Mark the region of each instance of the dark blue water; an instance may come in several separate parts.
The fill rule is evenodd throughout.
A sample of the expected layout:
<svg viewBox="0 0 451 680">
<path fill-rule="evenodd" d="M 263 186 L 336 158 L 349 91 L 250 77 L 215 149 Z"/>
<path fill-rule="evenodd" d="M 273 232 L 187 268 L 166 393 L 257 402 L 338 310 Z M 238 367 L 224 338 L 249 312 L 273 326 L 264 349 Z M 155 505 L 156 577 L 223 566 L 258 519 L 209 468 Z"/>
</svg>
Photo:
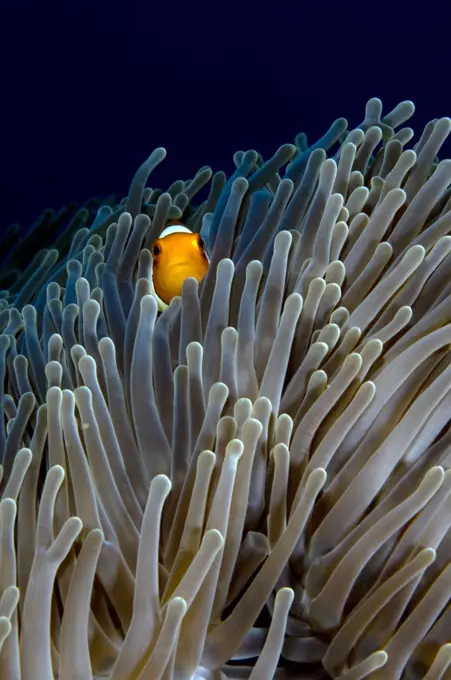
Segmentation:
<svg viewBox="0 0 451 680">
<path fill-rule="evenodd" d="M 1 10 L 1 147 L 2 229 L 12 222 L 28 223 L 47 207 L 58 209 L 72 200 L 82 203 L 91 196 L 124 195 L 137 167 L 157 145 L 166 146 L 169 155 L 150 184 L 164 188 L 176 178 L 189 179 L 202 164 L 231 173 L 233 153 L 239 149 L 256 148 L 266 156 L 303 129 L 312 139 L 322 134 L 337 116 L 346 116 L 353 127 L 363 119 L 366 99 L 378 95 L 388 110 L 402 99 L 412 99 L 418 108 L 412 124 L 418 132 L 428 119 L 451 114 L 451 91 L 449 87 L 449 10 L 444 3 L 413 3 L 329 2 L 239 2 L 199 3 L 90 0 L 76 3 L 33 3 L 20 0 Z"/>
</svg>

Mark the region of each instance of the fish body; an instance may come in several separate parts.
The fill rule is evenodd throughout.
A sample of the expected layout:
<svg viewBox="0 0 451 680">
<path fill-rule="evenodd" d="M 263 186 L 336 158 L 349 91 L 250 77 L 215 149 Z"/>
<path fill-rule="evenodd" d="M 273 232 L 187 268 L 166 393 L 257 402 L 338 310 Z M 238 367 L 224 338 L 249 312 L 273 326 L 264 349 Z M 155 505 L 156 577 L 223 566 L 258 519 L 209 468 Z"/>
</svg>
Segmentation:
<svg viewBox="0 0 451 680">
<path fill-rule="evenodd" d="M 167 308 L 174 297 L 181 295 L 183 283 L 186 278 L 191 277 L 201 282 L 208 270 L 209 260 L 204 241 L 201 235 L 193 232 L 180 222 L 168 224 L 157 239 L 152 245 L 151 292 L 157 300 L 159 310 L 163 311 Z"/>
</svg>

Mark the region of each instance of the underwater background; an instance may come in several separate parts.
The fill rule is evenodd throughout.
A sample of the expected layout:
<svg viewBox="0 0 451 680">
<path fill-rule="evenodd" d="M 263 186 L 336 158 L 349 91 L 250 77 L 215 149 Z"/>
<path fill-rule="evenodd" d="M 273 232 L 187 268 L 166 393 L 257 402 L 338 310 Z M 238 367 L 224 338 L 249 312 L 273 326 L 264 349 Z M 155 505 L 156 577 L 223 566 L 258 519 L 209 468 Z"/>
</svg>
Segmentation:
<svg viewBox="0 0 451 680">
<path fill-rule="evenodd" d="M 168 186 L 175 177 L 190 177 L 204 164 L 230 173 L 234 151 L 255 148 L 266 157 L 301 131 L 312 140 L 318 139 L 336 118 L 345 116 L 353 127 L 362 121 L 363 108 L 370 97 L 379 97 L 388 109 L 407 98 L 417 106 L 413 127 L 420 131 L 431 118 L 449 115 L 449 9 L 446 2 L 423 3 L 399 2 L 287 2 L 267 3 L 229 1 L 218 4 L 203 2 L 95 1 L 34 3 L 21 0 L 1 6 L 2 34 L 0 49 L 2 68 L 1 126 L 2 228 L 14 222 L 29 224 L 46 208 L 57 209 L 73 201 L 82 202 L 93 196 L 125 195 L 136 168 L 156 146 L 166 146 L 169 156 L 157 173 L 158 186 Z"/>
</svg>

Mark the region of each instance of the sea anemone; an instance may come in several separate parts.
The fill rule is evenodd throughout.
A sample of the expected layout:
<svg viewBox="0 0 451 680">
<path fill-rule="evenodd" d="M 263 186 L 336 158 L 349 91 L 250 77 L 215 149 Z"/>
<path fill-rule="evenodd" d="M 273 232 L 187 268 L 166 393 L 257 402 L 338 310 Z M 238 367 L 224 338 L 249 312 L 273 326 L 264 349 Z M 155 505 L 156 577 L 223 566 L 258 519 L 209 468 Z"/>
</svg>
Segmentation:
<svg viewBox="0 0 451 680">
<path fill-rule="evenodd" d="M 270 678 L 376 680 L 451 678 L 451 279 L 451 161 L 436 158 L 451 129 L 451 119 L 432 120 L 412 147 L 413 129 L 404 126 L 415 110 L 407 100 L 383 117 L 379 99 L 368 101 L 364 123 L 349 131 L 346 119 L 338 119 L 321 139 L 310 147 L 303 133 L 265 162 L 256 151 L 236 152 L 232 176 L 203 167 L 191 181 L 176 180 L 166 192 L 145 187 L 151 172 L 167 155 L 157 148 L 134 176 L 127 198 L 45 214 L 23 238 L 14 227 L 4 238 L 0 300 L 0 384 L 2 475 L 0 511 L 0 679 L 5 680 L 137 680 Z M 160 315 L 150 287 L 151 245 L 172 218 L 205 235 L 211 260 L 205 280 L 185 279 L 182 294 Z"/>
</svg>

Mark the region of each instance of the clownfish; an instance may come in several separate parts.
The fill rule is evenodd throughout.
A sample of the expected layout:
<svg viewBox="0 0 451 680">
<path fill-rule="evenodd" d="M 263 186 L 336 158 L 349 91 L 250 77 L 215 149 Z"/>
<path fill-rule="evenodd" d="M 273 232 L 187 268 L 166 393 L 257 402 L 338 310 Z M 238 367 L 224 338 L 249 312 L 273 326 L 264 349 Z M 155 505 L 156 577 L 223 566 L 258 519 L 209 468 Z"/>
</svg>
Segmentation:
<svg viewBox="0 0 451 680">
<path fill-rule="evenodd" d="M 175 221 L 168 224 L 157 239 L 152 245 L 151 251 L 152 257 L 151 280 L 151 292 L 157 300 L 159 312 L 167 308 L 174 297 L 181 295 L 184 280 L 189 277 L 193 277 L 198 281 L 202 280 L 208 271 L 209 261 L 204 240 L 200 234 L 192 232 L 184 225 L 179 222 Z"/>
</svg>

